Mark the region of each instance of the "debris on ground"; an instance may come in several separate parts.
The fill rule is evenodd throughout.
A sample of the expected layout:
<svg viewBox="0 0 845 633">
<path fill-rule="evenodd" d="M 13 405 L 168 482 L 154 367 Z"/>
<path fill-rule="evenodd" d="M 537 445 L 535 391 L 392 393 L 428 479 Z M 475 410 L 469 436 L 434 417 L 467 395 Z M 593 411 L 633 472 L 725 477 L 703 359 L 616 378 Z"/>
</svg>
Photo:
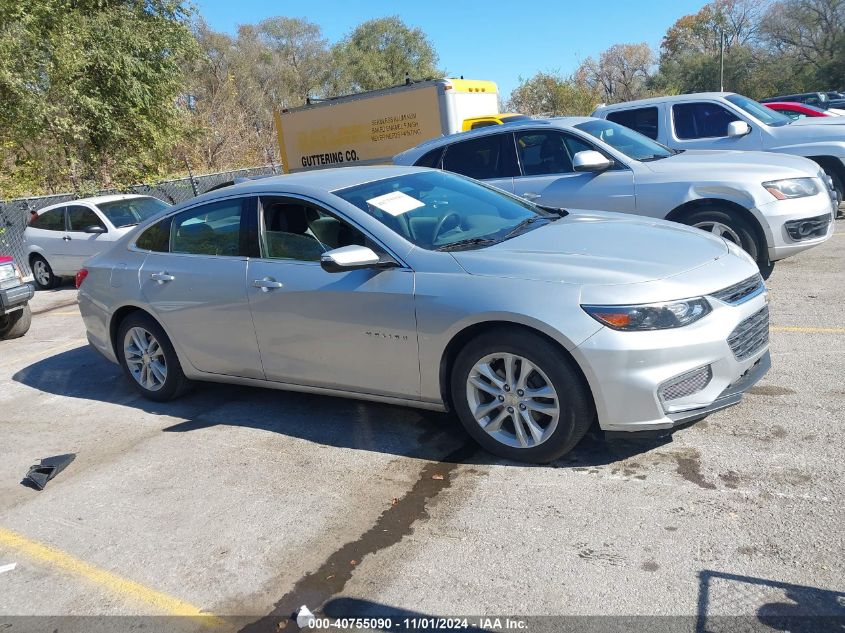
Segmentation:
<svg viewBox="0 0 845 633">
<path fill-rule="evenodd" d="M 41 459 L 39 464 L 32 465 L 21 483 L 37 490 L 43 490 L 47 483 L 66 468 L 76 457 L 75 453 L 70 453 Z"/>
<path fill-rule="evenodd" d="M 298 628 L 303 629 L 308 628 L 311 623 L 315 618 L 314 614 L 308 609 L 306 605 L 302 605 L 297 613 L 296 617 L 296 621 Z"/>
<path fill-rule="evenodd" d="M 12 564 L 8 564 L 0 566 L 0 574 L 2 574 L 6 572 L 14 570 L 16 567 L 16 563 L 10 563 Z"/>
</svg>

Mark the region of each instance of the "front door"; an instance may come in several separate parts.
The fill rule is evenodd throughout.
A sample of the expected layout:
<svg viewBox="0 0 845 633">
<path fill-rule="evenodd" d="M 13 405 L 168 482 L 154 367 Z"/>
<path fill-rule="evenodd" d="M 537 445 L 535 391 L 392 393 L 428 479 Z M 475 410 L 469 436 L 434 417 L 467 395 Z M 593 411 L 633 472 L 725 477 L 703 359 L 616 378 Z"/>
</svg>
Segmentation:
<svg viewBox="0 0 845 633">
<path fill-rule="evenodd" d="M 172 217 L 168 252 L 150 252 L 141 268 L 140 281 L 143 295 L 172 340 L 196 369 L 204 372 L 251 378 L 264 378 L 246 292 L 247 256 L 242 250 L 242 217 L 246 217 L 245 210 L 255 205 L 255 198 L 234 198 L 194 207 Z"/>
<path fill-rule="evenodd" d="M 63 248 L 65 259 L 72 270 L 80 270 L 83 266 L 83 262 L 106 248 L 114 236 L 107 233 L 106 225 L 94 210 L 82 205 L 68 205 L 67 210 L 67 228 Z M 99 226 L 104 233 L 86 233 L 85 229 L 92 226 Z"/>
<path fill-rule="evenodd" d="M 514 179 L 514 193 L 536 204 L 567 209 L 582 209 L 632 213 L 636 211 L 636 201 L 633 174 L 631 170 L 622 165 L 600 172 L 575 172 L 572 166 L 572 157 L 580 151 L 596 149 L 577 137 L 554 130 L 531 130 L 515 134 L 522 175 Z"/>
<path fill-rule="evenodd" d="M 419 368 L 414 301 L 414 273 L 405 267 L 357 270 L 339 273 L 325 272 L 319 262 L 320 255 L 327 250 L 353 244 L 367 245 L 379 251 L 379 247 L 349 224 L 310 202 L 290 197 L 261 197 L 259 225 L 262 258 L 249 260 L 247 276 L 249 300 L 267 380 L 410 398 L 419 396 Z"/>
</svg>

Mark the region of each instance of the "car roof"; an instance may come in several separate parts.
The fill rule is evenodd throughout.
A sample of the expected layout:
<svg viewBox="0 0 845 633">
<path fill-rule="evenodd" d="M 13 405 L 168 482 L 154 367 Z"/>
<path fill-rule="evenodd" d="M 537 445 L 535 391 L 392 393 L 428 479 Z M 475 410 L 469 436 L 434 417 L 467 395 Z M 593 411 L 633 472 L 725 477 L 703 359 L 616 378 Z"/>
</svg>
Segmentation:
<svg viewBox="0 0 845 633">
<path fill-rule="evenodd" d="M 395 156 L 394 159 L 416 157 L 432 149 L 457 142 L 499 133 L 503 131 L 549 126 L 563 128 L 570 128 L 579 123 L 594 120 L 594 117 L 576 116 L 565 116 L 561 117 L 535 118 L 504 123 L 499 125 L 489 126 L 477 129 L 445 135 L 428 140 Z"/>
<path fill-rule="evenodd" d="M 173 208 L 177 210 L 184 207 L 235 195 L 270 193 L 285 193 L 316 194 L 335 191 L 366 183 L 423 171 L 431 171 L 424 168 L 396 166 L 349 166 L 314 170 L 284 175 L 272 176 L 254 180 L 248 180 L 215 190 L 187 200 Z"/>
<path fill-rule="evenodd" d="M 594 112 L 609 111 L 619 109 L 626 109 L 630 107 L 639 107 L 643 106 L 656 105 L 661 103 L 670 102 L 696 101 L 702 99 L 709 99 L 724 98 L 736 94 L 732 92 L 701 92 L 699 93 L 694 93 L 656 97 L 630 101 L 598 107 Z"/>
<path fill-rule="evenodd" d="M 38 214 L 60 207 L 73 204 L 84 203 L 92 204 L 96 205 L 121 200 L 139 198 L 148 198 L 153 196 L 134 194 L 111 194 L 106 195 L 68 200 L 47 206 L 37 211 Z"/>
</svg>

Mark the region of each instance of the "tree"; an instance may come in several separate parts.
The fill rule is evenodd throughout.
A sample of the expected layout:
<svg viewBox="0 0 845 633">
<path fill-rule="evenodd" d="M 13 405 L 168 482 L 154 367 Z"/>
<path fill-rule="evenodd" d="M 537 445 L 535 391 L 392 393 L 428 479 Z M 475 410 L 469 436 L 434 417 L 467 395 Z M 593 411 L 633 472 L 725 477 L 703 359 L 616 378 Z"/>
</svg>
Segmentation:
<svg viewBox="0 0 845 633">
<path fill-rule="evenodd" d="M 514 111 L 532 115 L 554 116 L 567 115 L 585 115 L 590 114 L 602 98 L 600 94 L 584 85 L 577 83 L 573 77 L 564 77 L 556 72 L 540 72 L 529 79 L 520 79 L 519 85 L 511 94 L 506 108 Z"/>
<path fill-rule="evenodd" d="M 438 56 L 424 32 L 418 28 L 410 28 L 397 16 L 369 20 L 361 24 L 333 48 L 333 58 L 341 69 L 340 75 L 335 77 L 335 88 L 348 88 L 355 91 L 373 90 L 403 83 L 407 75 L 413 79 L 440 77 L 443 73 L 437 70 Z"/>
<path fill-rule="evenodd" d="M 0 15 L 0 150 L 4 168 L 11 170 L 3 187 L 56 190 L 69 184 L 78 191 L 97 185 L 108 186 L 127 184 L 163 171 L 174 139 L 180 137 L 181 115 L 176 101 L 181 92 L 182 63 L 193 54 L 195 43 L 188 27 L 189 10 L 182 0 L 34 0 L 22 3 L 5 0 Z"/>
<path fill-rule="evenodd" d="M 654 54 L 647 43 L 638 44 L 616 44 L 602 52 L 598 60 L 587 58 L 581 65 L 576 74 L 577 80 L 600 94 L 605 102 L 612 103 L 637 99 L 647 95 L 647 85 L 651 75 L 651 70 L 655 62 Z"/>
</svg>

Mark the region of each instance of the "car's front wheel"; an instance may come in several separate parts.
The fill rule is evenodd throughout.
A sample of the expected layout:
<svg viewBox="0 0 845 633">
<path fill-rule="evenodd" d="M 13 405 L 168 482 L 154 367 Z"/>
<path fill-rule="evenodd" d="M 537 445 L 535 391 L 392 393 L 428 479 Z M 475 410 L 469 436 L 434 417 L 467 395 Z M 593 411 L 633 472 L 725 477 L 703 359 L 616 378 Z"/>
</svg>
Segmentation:
<svg viewBox="0 0 845 633">
<path fill-rule="evenodd" d="M 118 329 L 116 345 L 119 360 L 124 372 L 138 391 L 147 398 L 156 401 L 163 402 L 177 398 L 189 388 L 190 382 L 184 375 L 177 355 L 169 339 L 159 324 L 150 316 L 140 311 L 129 315 L 121 323 Z"/>
<path fill-rule="evenodd" d="M 728 211 L 714 208 L 695 211 L 685 216 L 681 221 L 686 224 L 705 231 L 738 245 L 744 250 L 757 262 L 761 274 L 765 280 L 771 275 L 775 264 L 769 261 L 766 244 L 759 239 L 756 232 L 746 219 Z"/>
<path fill-rule="evenodd" d="M 580 377 L 563 352 L 538 335 L 522 330 L 504 328 L 480 335 L 465 346 L 455 361 L 451 378 L 452 402 L 462 423 L 470 435 L 489 452 L 510 459 L 527 462 L 546 463 L 566 454 L 583 438 L 594 418 L 592 400 Z"/>
<path fill-rule="evenodd" d="M 48 290 L 57 286 L 59 282 L 59 278 L 54 274 L 48 262 L 41 255 L 33 255 L 31 262 L 31 266 L 34 280 L 38 288 L 42 290 Z"/>
<path fill-rule="evenodd" d="M 22 337 L 27 333 L 31 326 L 32 314 L 28 304 L 21 309 L 7 314 L 0 315 L 0 339 L 12 339 Z"/>
</svg>

